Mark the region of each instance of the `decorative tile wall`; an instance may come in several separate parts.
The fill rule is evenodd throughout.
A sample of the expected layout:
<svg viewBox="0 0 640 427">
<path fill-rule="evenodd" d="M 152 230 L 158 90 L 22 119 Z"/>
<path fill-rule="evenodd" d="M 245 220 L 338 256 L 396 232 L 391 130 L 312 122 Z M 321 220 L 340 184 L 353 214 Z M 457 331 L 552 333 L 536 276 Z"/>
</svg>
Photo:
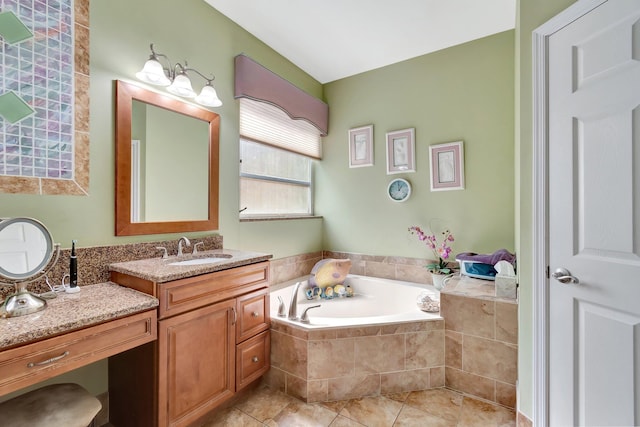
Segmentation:
<svg viewBox="0 0 640 427">
<path fill-rule="evenodd" d="M 448 285 L 441 294 L 441 314 L 445 322 L 445 382 L 447 387 L 485 399 L 512 408 L 516 407 L 516 394 L 518 338 L 518 307 L 515 301 L 507 301 L 484 295 L 473 296 L 471 292 L 454 291 L 450 294 Z M 477 288 L 475 279 L 463 278 L 470 284 L 470 288 Z M 460 285 L 452 281 L 452 288 L 459 288 Z"/>
<path fill-rule="evenodd" d="M 426 259 L 402 257 L 375 256 L 333 251 L 323 251 L 303 254 L 272 260 L 271 264 L 272 284 L 280 283 L 309 274 L 315 263 L 325 258 L 350 259 L 352 263 L 351 273 L 361 275 L 430 284 L 432 275 L 423 267 L 430 262 Z"/>
<path fill-rule="evenodd" d="M 399 324 L 363 327 L 352 327 L 315 331 L 309 331 L 272 319 L 271 340 L 271 369 L 264 379 L 271 387 L 308 402 L 323 402 L 435 388 L 444 386 L 444 324 L 442 320 L 424 321 Z"/>
<path fill-rule="evenodd" d="M 13 12 L 34 34 L 33 38 L 12 45 L 1 40 L 0 49 L 0 93 L 15 93 L 35 111 L 33 115 L 13 123 L 0 119 L 0 191 L 7 193 L 53 194 L 66 194 L 87 195 L 89 185 L 89 0 L 0 0 L 0 10 Z"/>
<path fill-rule="evenodd" d="M 438 387 L 443 386 L 512 408 L 516 407 L 516 394 L 518 338 L 518 306 L 516 300 L 494 297 L 494 282 L 468 278 L 452 280 L 441 294 L 441 315 L 444 319 L 444 338 L 440 348 L 440 336 L 404 335 L 403 348 L 396 337 L 382 337 L 384 328 L 356 328 L 337 337 L 335 331 L 309 332 L 280 323 L 276 320 L 272 322 L 272 369 L 266 379 L 272 386 L 307 401 L 333 400 L 373 394 L 393 392 L 397 385 Z M 431 283 L 431 274 L 423 267 L 429 260 L 413 258 L 374 256 L 341 252 L 326 251 L 322 253 L 305 254 L 271 261 L 273 284 L 308 275 L 315 262 L 323 258 L 350 258 L 353 263 L 350 273 L 420 283 Z M 360 350 L 359 354 L 384 354 L 388 356 L 384 361 L 378 361 L 375 356 L 358 367 L 339 364 L 343 356 L 356 358 L 356 344 Z M 421 370 L 438 358 L 439 350 L 444 350 L 444 373 L 437 369 Z M 397 351 L 402 348 L 405 352 L 402 361 Z M 393 371 L 403 363 L 405 371 Z M 326 371 L 332 366 L 339 366 L 331 373 Z M 424 347 L 428 341 L 429 351 Z"/>
</svg>

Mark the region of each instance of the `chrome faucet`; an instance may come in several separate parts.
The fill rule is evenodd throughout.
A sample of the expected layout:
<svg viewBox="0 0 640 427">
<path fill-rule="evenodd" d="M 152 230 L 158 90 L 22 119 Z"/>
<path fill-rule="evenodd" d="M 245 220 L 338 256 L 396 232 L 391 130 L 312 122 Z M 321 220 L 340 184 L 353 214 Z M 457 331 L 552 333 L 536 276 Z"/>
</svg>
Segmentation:
<svg viewBox="0 0 640 427">
<path fill-rule="evenodd" d="M 185 246 L 189 247 L 191 243 L 187 237 L 184 236 L 180 238 L 178 242 L 178 251 L 177 256 L 179 257 L 183 255 L 183 247 L 182 245 L 184 241 Z"/>
<path fill-rule="evenodd" d="M 300 318 L 300 322 L 307 324 L 311 323 L 310 322 L 310 321 L 307 314 L 310 309 L 318 308 L 322 306 L 319 303 L 318 305 L 310 306 L 306 308 L 303 312 L 302 316 Z"/>
<path fill-rule="evenodd" d="M 288 319 L 293 320 L 298 320 L 297 311 L 297 295 L 299 287 L 300 286 L 302 282 L 297 282 L 294 287 L 292 294 L 288 315 Z"/>
<path fill-rule="evenodd" d="M 277 312 L 278 317 L 286 317 L 287 314 L 284 302 L 281 296 L 279 296 L 277 297 L 279 302 L 278 313 Z"/>
</svg>

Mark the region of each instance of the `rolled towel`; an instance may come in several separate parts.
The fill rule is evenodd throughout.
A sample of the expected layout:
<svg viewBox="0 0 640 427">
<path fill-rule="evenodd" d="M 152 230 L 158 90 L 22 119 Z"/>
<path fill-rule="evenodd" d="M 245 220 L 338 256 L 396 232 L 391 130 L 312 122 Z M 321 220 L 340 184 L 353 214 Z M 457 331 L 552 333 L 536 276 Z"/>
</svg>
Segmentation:
<svg viewBox="0 0 640 427">
<path fill-rule="evenodd" d="M 457 255 L 455 259 L 459 261 L 471 261 L 494 265 L 501 261 L 506 261 L 515 266 L 516 258 L 516 254 L 511 254 L 508 250 L 504 249 L 500 249 L 491 254 L 478 254 L 470 252 L 461 253 Z"/>
</svg>

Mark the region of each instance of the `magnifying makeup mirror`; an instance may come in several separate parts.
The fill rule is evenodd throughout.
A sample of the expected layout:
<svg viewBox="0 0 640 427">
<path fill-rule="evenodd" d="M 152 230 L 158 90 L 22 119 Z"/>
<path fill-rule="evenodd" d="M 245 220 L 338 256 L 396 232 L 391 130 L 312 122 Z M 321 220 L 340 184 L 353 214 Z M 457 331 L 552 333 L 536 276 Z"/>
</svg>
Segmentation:
<svg viewBox="0 0 640 427">
<path fill-rule="evenodd" d="M 2 315 L 9 317 L 21 316 L 39 311 L 46 307 L 46 301 L 26 289 L 27 284 L 36 280 L 46 273 L 47 267 L 51 268 L 57 261 L 59 253 L 59 244 L 54 244 L 51 234 L 41 222 L 31 218 L 6 218 L 0 220 L 0 284 L 15 285 L 16 293 L 7 297 L 2 308 Z M 54 251 L 56 256 L 53 262 Z"/>
</svg>

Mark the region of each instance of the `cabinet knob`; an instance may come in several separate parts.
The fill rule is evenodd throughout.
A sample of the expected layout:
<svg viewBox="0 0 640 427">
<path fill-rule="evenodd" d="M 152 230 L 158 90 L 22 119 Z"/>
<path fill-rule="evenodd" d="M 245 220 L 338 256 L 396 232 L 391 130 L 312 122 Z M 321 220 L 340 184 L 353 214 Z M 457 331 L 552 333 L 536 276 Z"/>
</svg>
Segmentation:
<svg viewBox="0 0 640 427">
<path fill-rule="evenodd" d="M 256 356 L 254 356 L 253 358 L 252 356 L 252 361 L 253 363 L 257 363 L 259 360 L 260 359 Z"/>
<path fill-rule="evenodd" d="M 255 311 L 253 312 L 252 312 L 251 316 L 255 318 L 257 318 L 259 315 L 259 313 Z"/>
</svg>

